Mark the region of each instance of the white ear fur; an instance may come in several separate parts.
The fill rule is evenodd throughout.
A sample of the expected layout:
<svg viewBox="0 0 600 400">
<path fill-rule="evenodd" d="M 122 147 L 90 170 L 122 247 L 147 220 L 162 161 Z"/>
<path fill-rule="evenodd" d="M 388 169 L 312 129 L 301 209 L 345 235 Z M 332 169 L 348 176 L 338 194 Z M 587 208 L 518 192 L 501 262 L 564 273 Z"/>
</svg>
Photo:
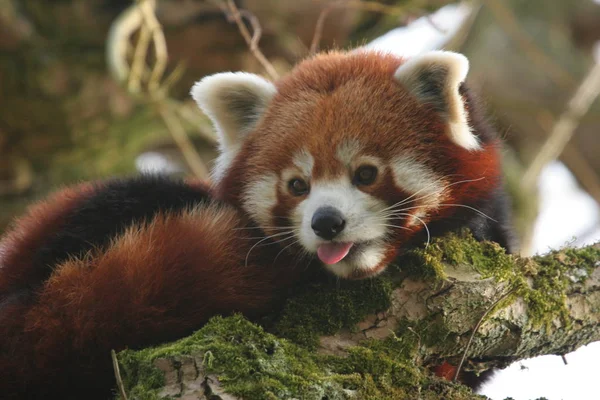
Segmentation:
<svg viewBox="0 0 600 400">
<path fill-rule="evenodd" d="M 465 79 L 469 69 L 468 59 L 462 54 L 446 51 L 432 51 L 411 58 L 399 67 L 393 76 L 421 102 L 432 105 L 437 112 L 448 121 L 450 137 L 456 144 L 470 150 L 476 150 L 481 148 L 478 139 L 471 131 L 462 97 L 459 93 L 459 86 Z"/>
<path fill-rule="evenodd" d="M 213 171 L 213 179 L 219 180 L 239 150 L 241 143 L 249 132 L 253 130 L 276 92 L 275 86 L 270 82 L 255 74 L 240 72 L 228 72 L 207 76 L 195 84 L 191 90 L 191 95 L 203 112 L 212 120 L 219 137 L 220 154 Z"/>
</svg>

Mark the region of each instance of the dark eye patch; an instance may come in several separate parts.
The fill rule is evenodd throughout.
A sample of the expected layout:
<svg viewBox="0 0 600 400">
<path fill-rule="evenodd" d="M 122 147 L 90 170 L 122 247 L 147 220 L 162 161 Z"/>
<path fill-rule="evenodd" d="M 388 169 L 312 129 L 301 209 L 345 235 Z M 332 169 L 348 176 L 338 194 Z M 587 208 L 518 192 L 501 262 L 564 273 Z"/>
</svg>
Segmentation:
<svg viewBox="0 0 600 400">
<path fill-rule="evenodd" d="M 303 180 L 299 178 L 294 178 L 289 181 L 288 185 L 291 193 L 296 196 L 301 196 L 307 194 L 309 191 L 309 187 L 308 183 Z"/>
<path fill-rule="evenodd" d="M 378 171 L 376 167 L 371 165 L 363 165 L 356 169 L 353 180 L 354 185 L 362 185 L 364 186 L 372 184 L 376 180 Z"/>
</svg>

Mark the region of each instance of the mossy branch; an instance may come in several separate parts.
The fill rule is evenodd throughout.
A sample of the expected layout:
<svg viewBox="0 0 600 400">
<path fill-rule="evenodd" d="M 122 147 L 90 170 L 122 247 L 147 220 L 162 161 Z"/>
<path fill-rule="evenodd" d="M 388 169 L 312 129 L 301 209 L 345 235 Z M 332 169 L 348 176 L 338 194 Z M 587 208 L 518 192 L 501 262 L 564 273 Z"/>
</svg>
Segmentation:
<svg viewBox="0 0 600 400">
<path fill-rule="evenodd" d="M 467 233 L 434 240 L 427 248 L 411 251 L 385 275 L 369 281 L 316 284 L 302 289 L 289 300 L 281 314 L 256 325 L 238 315 L 226 318 L 218 317 L 190 337 L 160 347 L 120 353 L 121 372 L 129 398 L 161 398 L 185 396 L 190 399 L 280 399 L 289 398 L 318 399 L 383 399 L 387 398 L 458 399 L 481 399 L 464 386 L 435 377 L 430 371 L 441 366 L 457 366 L 464 356 L 463 370 L 477 372 L 493 367 L 503 367 L 516 360 L 544 354 L 565 354 L 579 347 L 600 339 L 600 246 L 558 250 L 542 257 L 520 258 L 507 255 L 495 243 L 478 243 Z"/>
</svg>

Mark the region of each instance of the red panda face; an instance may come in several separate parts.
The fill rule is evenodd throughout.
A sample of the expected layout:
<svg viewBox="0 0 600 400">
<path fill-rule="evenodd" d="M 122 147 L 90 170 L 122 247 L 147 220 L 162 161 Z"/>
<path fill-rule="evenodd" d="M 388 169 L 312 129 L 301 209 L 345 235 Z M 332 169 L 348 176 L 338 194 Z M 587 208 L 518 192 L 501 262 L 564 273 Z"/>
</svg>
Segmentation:
<svg viewBox="0 0 600 400">
<path fill-rule="evenodd" d="M 396 256 L 399 248 L 416 233 L 426 229 L 429 222 L 446 216 L 450 209 L 443 205 L 466 201 L 485 185 L 470 184 L 487 178 L 491 188 L 497 176 L 486 177 L 484 171 L 473 172 L 475 166 L 495 172 L 496 158 L 470 129 L 468 112 L 458 89 L 467 72 L 468 64 L 464 56 L 445 52 L 432 52 L 407 61 L 375 53 L 326 53 L 304 62 L 275 85 L 255 75 L 240 73 L 218 74 L 204 79 L 192 88 L 192 96 L 213 121 L 219 133 L 221 152 L 213 174 L 219 195 L 226 200 L 241 206 L 266 234 L 292 254 L 309 254 L 319 259 L 327 269 L 341 277 L 362 278 L 381 272 Z"/>
</svg>

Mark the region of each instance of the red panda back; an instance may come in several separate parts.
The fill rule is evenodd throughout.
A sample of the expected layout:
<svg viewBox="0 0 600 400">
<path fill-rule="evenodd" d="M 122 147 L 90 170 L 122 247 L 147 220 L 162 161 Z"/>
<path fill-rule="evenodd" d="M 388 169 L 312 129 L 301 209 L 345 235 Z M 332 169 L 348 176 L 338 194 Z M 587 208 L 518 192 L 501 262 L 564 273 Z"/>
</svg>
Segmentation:
<svg viewBox="0 0 600 400">
<path fill-rule="evenodd" d="M 302 281 L 310 274 L 304 267 L 293 268 L 295 261 L 280 255 L 278 261 L 286 264 L 286 269 L 273 262 L 280 250 L 273 247 L 251 249 L 257 241 L 258 232 L 248 224 L 247 218 L 233 207 L 203 196 L 207 188 L 203 188 L 196 200 L 177 210 L 170 210 L 163 204 L 148 218 L 133 220 L 113 235 L 107 245 L 99 245 L 83 253 L 71 253 L 69 258 L 50 265 L 49 276 L 45 281 L 20 279 L 18 287 L 3 291 L 0 306 L 0 391 L 3 398 L 80 398 L 84 392 L 87 398 L 108 398 L 115 381 L 109 351 L 149 346 L 180 338 L 199 328 L 212 316 L 240 312 L 251 318 L 273 309 L 289 286 Z M 149 188 L 156 194 L 167 187 L 174 196 L 185 198 L 190 186 L 151 177 L 140 177 L 132 180 L 98 184 L 95 191 L 70 189 L 58 193 L 42 206 L 47 210 L 57 210 L 64 206 L 63 227 L 41 231 L 38 242 L 26 241 L 28 247 L 13 247 L 7 257 L 0 257 L 1 272 L 20 270 L 19 259 L 35 253 L 85 210 L 82 204 L 93 202 L 97 211 L 105 203 L 112 207 L 119 205 L 107 197 L 116 195 L 115 189 L 123 190 Z M 15 232 L 35 233 L 29 226 L 17 223 L 2 246 L 13 244 Z M 157 199 L 141 194 L 137 207 L 159 203 Z M 122 208 L 137 200 L 130 194 L 120 197 Z M 68 209 L 64 198 L 78 198 Z M 122 215 L 115 223 L 127 222 Z M 103 214 L 105 220 L 115 216 Z"/>
</svg>

